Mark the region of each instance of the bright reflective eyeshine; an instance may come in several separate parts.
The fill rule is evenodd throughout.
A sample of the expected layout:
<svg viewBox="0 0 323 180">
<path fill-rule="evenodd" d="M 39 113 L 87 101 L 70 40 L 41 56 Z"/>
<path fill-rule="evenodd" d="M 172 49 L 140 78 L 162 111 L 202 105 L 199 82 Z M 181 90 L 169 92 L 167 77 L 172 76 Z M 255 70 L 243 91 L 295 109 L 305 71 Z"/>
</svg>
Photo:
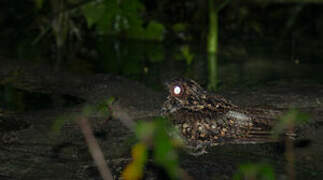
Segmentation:
<svg viewBox="0 0 323 180">
<path fill-rule="evenodd" d="M 175 86 L 173 90 L 173 91 L 175 95 L 179 95 L 181 92 L 181 88 L 179 86 Z"/>
</svg>

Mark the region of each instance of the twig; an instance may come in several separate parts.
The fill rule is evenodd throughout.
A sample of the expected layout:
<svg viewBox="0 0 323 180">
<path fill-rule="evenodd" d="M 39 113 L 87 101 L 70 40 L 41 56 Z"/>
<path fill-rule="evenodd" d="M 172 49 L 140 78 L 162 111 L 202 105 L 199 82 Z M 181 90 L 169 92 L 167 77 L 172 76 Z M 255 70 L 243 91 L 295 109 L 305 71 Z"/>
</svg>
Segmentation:
<svg viewBox="0 0 323 180">
<path fill-rule="evenodd" d="M 290 138 L 286 136 L 286 150 L 285 155 L 287 160 L 287 164 L 286 169 L 288 174 L 289 180 L 295 180 L 295 176 L 294 161 L 295 163 L 294 154 L 294 150 L 293 143 Z M 294 129 L 292 125 L 289 125 L 288 129 L 290 132 L 294 132 Z"/>
<path fill-rule="evenodd" d="M 129 130 L 134 131 L 135 127 L 135 122 L 131 116 L 119 105 L 119 102 L 116 102 L 109 106 L 112 112 L 112 116 L 115 118 L 120 120 Z"/>
<path fill-rule="evenodd" d="M 86 117 L 79 117 L 77 121 L 80 127 L 85 138 L 85 140 L 88 146 L 89 150 L 96 165 L 97 166 L 102 178 L 105 180 L 113 180 L 113 178 L 111 172 L 108 167 L 105 161 L 104 156 L 93 134 L 89 123 Z"/>
</svg>

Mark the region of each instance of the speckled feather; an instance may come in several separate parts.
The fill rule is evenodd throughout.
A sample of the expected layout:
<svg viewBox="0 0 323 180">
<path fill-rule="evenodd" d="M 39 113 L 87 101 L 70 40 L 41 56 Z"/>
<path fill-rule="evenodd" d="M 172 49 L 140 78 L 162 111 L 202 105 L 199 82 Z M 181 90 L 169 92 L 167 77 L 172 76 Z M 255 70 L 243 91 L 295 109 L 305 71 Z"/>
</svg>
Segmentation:
<svg viewBox="0 0 323 180">
<path fill-rule="evenodd" d="M 169 95 L 161 110 L 162 115 L 167 116 L 171 119 L 173 124 L 177 127 L 188 145 L 194 147 L 208 145 L 212 146 L 221 145 L 228 143 L 260 143 L 277 141 L 278 140 L 273 138 L 270 132 L 275 123 L 277 118 L 280 114 L 280 112 L 260 109 L 244 109 L 237 106 L 228 101 L 224 98 L 220 96 L 210 94 L 202 88 L 199 84 L 192 80 L 191 80 L 181 78 L 170 81 L 167 85 L 169 91 Z M 174 87 L 178 87 L 181 89 L 177 95 L 174 91 Z"/>
</svg>

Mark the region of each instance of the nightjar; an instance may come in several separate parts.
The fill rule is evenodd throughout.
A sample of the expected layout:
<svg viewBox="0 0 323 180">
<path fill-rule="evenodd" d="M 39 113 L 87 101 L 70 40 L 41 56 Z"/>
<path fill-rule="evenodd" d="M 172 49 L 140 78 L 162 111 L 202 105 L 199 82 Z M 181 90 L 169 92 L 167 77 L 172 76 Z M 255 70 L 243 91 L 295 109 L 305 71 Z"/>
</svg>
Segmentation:
<svg viewBox="0 0 323 180">
<path fill-rule="evenodd" d="M 271 131 L 281 113 L 278 111 L 270 111 L 259 109 L 248 109 L 241 108 L 233 104 L 222 97 L 217 95 L 213 95 L 204 90 L 199 84 L 192 80 L 182 78 L 178 78 L 167 83 L 169 94 L 161 110 L 161 114 L 168 117 L 179 131 L 182 138 L 189 149 L 193 150 L 192 153 L 196 152 L 197 155 L 205 153 L 205 147 L 227 144 L 236 144 L 257 143 L 274 142 L 279 140 L 272 137 Z M 294 132 L 286 132 L 285 137 L 295 138 Z"/>
</svg>

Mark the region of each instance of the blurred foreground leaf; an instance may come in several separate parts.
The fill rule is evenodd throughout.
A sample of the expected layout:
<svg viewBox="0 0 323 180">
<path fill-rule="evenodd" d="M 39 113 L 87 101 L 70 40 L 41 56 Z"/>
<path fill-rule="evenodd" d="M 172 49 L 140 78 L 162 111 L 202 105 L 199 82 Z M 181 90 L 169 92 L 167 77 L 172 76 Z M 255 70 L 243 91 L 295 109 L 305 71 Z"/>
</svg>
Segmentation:
<svg viewBox="0 0 323 180">
<path fill-rule="evenodd" d="M 187 45 L 186 45 L 182 47 L 181 50 L 182 54 L 186 61 L 186 64 L 190 65 L 192 63 L 194 56 L 190 50 L 189 46 Z"/>
<path fill-rule="evenodd" d="M 166 170 L 168 174 L 171 178 L 175 178 L 178 177 L 179 170 L 179 166 L 178 159 L 175 149 L 173 147 L 172 141 L 167 132 L 166 129 L 168 126 L 165 119 L 157 119 L 156 123 L 157 129 L 156 127 L 155 142 L 154 157 L 153 157 L 155 162 Z"/>
<path fill-rule="evenodd" d="M 34 0 L 34 2 L 36 6 L 37 9 L 41 9 L 43 6 L 43 2 L 45 1 L 41 0 Z"/>
<path fill-rule="evenodd" d="M 61 129 L 64 125 L 67 122 L 75 119 L 75 115 L 71 114 L 66 114 L 62 115 L 56 118 L 56 119 L 53 124 L 51 128 L 51 132 L 55 135 L 59 135 L 59 133 Z"/>
<path fill-rule="evenodd" d="M 309 123 L 309 119 L 310 119 L 308 114 L 301 112 L 294 108 L 291 108 L 286 114 L 281 117 L 279 122 L 273 129 L 273 135 L 277 137 L 287 129 L 292 129 L 297 126 L 303 125 L 304 124 Z"/>
<path fill-rule="evenodd" d="M 273 180 L 275 179 L 275 175 L 274 170 L 269 164 L 263 163 L 259 163 L 255 164 L 247 163 L 248 164 L 244 164 L 240 165 L 238 172 L 234 175 L 233 179 L 236 180 Z"/>
<path fill-rule="evenodd" d="M 124 171 L 123 170 L 122 177 L 126 180 L 134 180 L 141 179 L 143 176 L 143 172 L 144 166 L 147 161 L 148 154 L 146 145 L 142 143 L 138 143 L 132 147 L 132 155 L 133 161 L 129 164 L 127 166 Z"/>
<path fill-rule="evenodd" d="M 149 147 L 152 151 L 153 159 L 153 163 L 164 169 L 168 175 L 172 179 L 177 179 L 180 175 L 181 170 L 179 167 L 178 158 L 175 150 L 173 146 L 173 142 L 171 138 L 168 133 L 170 126 L 166 119 L 161 117 L 156 117 L 153 121 L 149 122 L 139 122 L 136 127 L 136 135 L 139 141 L 139 143 L 134 146 L 133 149 L 134 150 L 136 149 L 138 145 L 145 147 Z M 140 160 L 141 154 L 147 152 L 141 152 L 140 149 L 138 151 L 134 151 L 133 152 L 133 160 L 126 168 L 123 173 L 123 177 L 125 178 L 133 179 L 137 178 L 142 177 L 142 174 L 137 174 L 142 172 L 140 168 L 145 166 L 146 160 Z"/>
<path fill-rule="evenodd" d="M 57 135 L 66 122 L 73 121 L 77 119 L 75 118 L 82 116 L 87 118 L 93 115 L 94 114 L 98 117 L 107 117 L 111 115 L 111 111 L 109 108 L 115 100 L 115 97 L 109 97 L 108 100 L 104 100 L 94 105 L 84 105 L 84 106 L 81 113 L 76 113 L 64 114 L 60 116 L 57 117 L 53 124 L 51 128 L 53 133 Z"/>
</svg>

